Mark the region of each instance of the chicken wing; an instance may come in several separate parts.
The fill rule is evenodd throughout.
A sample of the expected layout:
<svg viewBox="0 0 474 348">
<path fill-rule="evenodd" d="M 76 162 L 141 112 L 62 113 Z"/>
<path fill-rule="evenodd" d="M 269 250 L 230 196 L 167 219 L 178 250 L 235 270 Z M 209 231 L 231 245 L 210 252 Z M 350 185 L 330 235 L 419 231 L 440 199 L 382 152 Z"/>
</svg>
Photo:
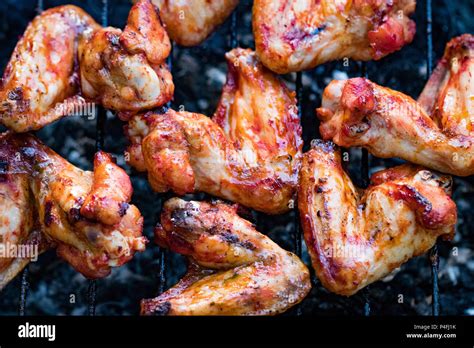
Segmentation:
<svg viewBox="0 0 474 348">
<path fill-rule="evenodd" d="M 181 46 L 196 46 L 203 42 L 219 25 L 223 23 L 236 7 L 238 4 L 238 0 L 152 0 L 155 5 L 159 8 L 161 18 L 171 39 Z"/>
<path fill-rule="evenodd" d="M 447 173 L 463 176 L 474 175 L 474 133 L 473 129 L 474 111 L 474 55 L 474 35 L 464 35 L 449 42 L 445 54 L 423 91 L 418 103 L 406 95 L 378 85 L 366 79 L 358 78 L 341 81 L 332 81 L 325 89 L 321 108 L 317 109 L 317 114 L 321 121 L 320 132 L 324 139 L 330 139 L 342 147 L 362 146 L 378 157 L 397 157 Z"/>
<path fill-rule="evenodd" d="M 78 7 L 67 5 L 46 10 L 29 24 L 22 38 L 18 41 L 11 58 L 5 70 L 0 89 L 0 119 L 1 123 L 17 132 L 22 132 L 38 129 L 70 113 L 86 102 L 79 94 L 77 55 L 77 43 L 78 37 L 88 37 L 99 26 L 92 18 Z"/>
<path fill-rule="evenodd" d="M 99 102 L 107 108 L 124 113 L 135 113 L 142 110 L 148 110 L 163 105 L 173 98 L 174 85 L 165 61 L 171 51 L 171 45 L 166 32 L 161 24 L 156 10 L 149 0 L 139 0 L 130 11 L 125 31 L 109 27 L 96 30 L 88 40 L 84 40 L 79 46 L 79 58 L 82 93 L 87 98 Z"/>
<path fill-rule="evenodd" d="M 29 134 L 2 133 L 0 137 L 0 160 L 3 164 L 0 179 L 0 201 L 2 213 L 0 224 L 1 240 L 2 244 L 19 244 L 24 240 L 28 240 L 30 233 L 37 231 L 42 233 L 51 246 L 57 247 L 57 253 L 77 270 L 88 278 L 99 278 L 108 275 L 113 267 L 118 267 L 130 260 L 136 251 L 144 251 L 146 239 L 141 235 L 143 219 L 137 208 L 129 204 L 132 192 L 130 180 L 125 172 L 114 163 L 111 156 L 103 152 L 97 152 L 94 161 L 94 172 L 84 171 L 75 167 Z M 8 266 L 8 261 L 0 264 L 0 272 Z"/>
<path fill-rule="evenodd" d="M 238 216 L 235 207 L 220 203 L 188 202 L 175 198 L 165 203 L 161 218 L 161 225 L 156 226 L 155 235 L 158 244 L 189 257 L 191 265 L 186 276 L 176 285 L 156 298 L 141 300 L 141 313 L 145 315 L 269 315 L 281 313 L 300 302 L 307 294 L 311 288 L 308 270 L 298 257 L 282 249 L 267 237 L 255 230 L 251 223 Z"/>
<path fill-rule="evenodd" d="M 35 259 L 40 253 L 48 248 L 48 246 L 41 234 L 34 230 L 34 209 L 31 203 L 31 193 L 29 189 L 28 178 L 26 172 L 17 172 L 7 173 L 6 168 L 7 162 L 0 162 L 0 205 L 1 209 L 0 222 L 0 290 L 22 270 L 30 261 Z"/>
<path fill-rule="evenodd" d="M 128 151 L 129 163 L 140 171 L 148 171 L 149 180 L 154 190 L 164 192 L 170 189 L 179 194 L 201 191 L 239 203 L 270 214 L 278 214 L 289 210 L 288 204 L 294 193 L 301 154 L 302 142 L 295 97 L 278 78 L 260 64 L 252 50 L 234 49 L 226 55 L 229 68 L 228 78 L 216 112 L 212 119 L 200 114 L 169 110 L 163 114 L 152 113 L 136 116 L 130 121 L 126 131 L 131 143 Z"/>
<path fill-rule="evenodd" d="M 468 34 L 464 34 L 451 40 L 447 45 L 443 56 L 433 73 L 418 100 L 418 102 L 421 106 L 434 120 L 443 132 L 449 136 L 454 136 L 458 135 L 467 136 L 474 136 L 474 35 Z"/>
<path fill-rule="evenodd" d="M 3 81 L 0 87 L 0 123 L 17 132 L 24 132 L 38 129 L 64 116 L 79 112 L 86 102 L 98 102 L 109 108 L 119 112 L 131 113 L 149 109 L 165 104 L 172 98 L 174 91 L 172 77 L 166 66 L 165 61 L 170 52 L 170 41 L 150 0 L 141 0 L 131 9 L 125 31 L 113 28 L 101 28 L 92 18 L 79 8 L 72 6 L 62 6 L 46 10 L 31 22 L 16 47 L 4 73 Z"/>
<path fill-rule="evenodd" d="M 314 141 L 313 149 L 304 155 L 299 184 L 298 203 L 305 241 L 315 270 L 323 285 L 329 290 L 338 294 L 349 296 L 371 283 L 385 276 L 412 257 L 422 254 L 431 248 L 439 236 L 449 240 L 453 237 L 456 220 L 456 206 L 450 197 L 451 177 L 431 172 L 422 167 L 406 164 L 376 173 L 371 177 L 371 185 L 362 195 L 358 193 L 350 179 L 342 168 L 340 153 L 332 142 Z"/>
<path fill-rule="evenodd" d="M 278 73 L 285 73 L 309 69 L 326 62 L 347 57 L 357 60 L 367 61 L 373 59 L 379 59 L 401 48 L 412 41 L 416 30 L 415 23 L 407 17 L 414 12 L 416 4 L 415 0 L 307 0 L 303 1 L 289 0 L 255 0 L 253 7 L 253 28 L 258 56 L 267 67 Z"/>
</svg>

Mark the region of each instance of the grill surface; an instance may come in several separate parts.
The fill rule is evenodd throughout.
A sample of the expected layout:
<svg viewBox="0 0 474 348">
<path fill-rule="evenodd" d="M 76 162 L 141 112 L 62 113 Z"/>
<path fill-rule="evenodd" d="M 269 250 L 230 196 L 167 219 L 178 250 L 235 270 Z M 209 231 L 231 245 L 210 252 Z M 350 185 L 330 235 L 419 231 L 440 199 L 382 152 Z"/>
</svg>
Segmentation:
<svg viewBox="0 0 474 348">
<path fill-rule="evenodd" d="M 96 314 L 96 302 L 101 314 L 137 314 L 139 298 L 155 296 L 174 284 L 184 271 L 183 257 L 169 254 L 151 243 L 143 255 L 138 255 L 127 265 L 115 271 L 110 278 L 97 281 L 87 281 L 49 253 L 43 256 L 37 264 L 32 264 L 24 270 L 19 280 L 19 303 L 11 300 L 13 292 L 18 293 L 18 286 L 12 284 L 0 295 L 1 314 L 10 314 L 16 302 L 19 315 L 30 314 Z M 318 136 L 314 107 L 319 104 L 321 92 L 330 79 L 345 74 L 349 76 L 370 76 L 373 81 L 417 96 L 432 71 L 435 53 L 438 58 L 449 38 L 464 32 L 473 32 L 473 23 L 468 20 L 474 6 L 466 1 L 465 9 L 442 1 L 436 2 L 437 7 L 432 8 L 431 0 L 419 1 L 415 17 L 418 32 L 414 43 L 386 59 L 371 64 L 351 62 L 346 66 L 341 62 L 330 63 L 309 71 L 288 76 L 288 82 L 296 92 L 306 151 L 311 139 Z M 420 258 L 409 262 L 391 283 L 379 282 L 348 299 L 328 293 L 320 286 L 316 277 L 312 274 L 314 289 L 309 297 L 290 314 L 371 314 L 371 307 L 377 306 L 377 314 L 428 314 L 439 315 L 441 296 L 438 287 L 438 245 L 430 251 L 431 277 L 423 276 L 427 267 Z M 250 24 L 251 2 L 243 0 L 229 20 L 202 46 L 190 49 L 175 47 L 168 61 L 177 88 L 173 106 L 211 115 L 217 102 L 226 71 L 223 55 L 228 49 L 239 46 L 253 47 Z M 106 131 L 107 111 L 99 107 L 95 124 L 90 120 L 67 118 L 39 132 L 39 136 L 66 158 L 82 167 L 90 167 L 94 151 L 102 149 L 116 154 L 119 164 L 125 167 L 122 154 L 125 143 L 121 130 L 122 124 L 111 114 Z M 292 250 L 309 263 L 302 237 L 297 209 L 283 216 L 268 218 L 262 214 L 253 214 L 259 231 L 266 232 L 283 247 Z M 173 195 L 151 194 L 145 177 L 131 171 L 135 191 L 134 200 L 145 216 L 145 233 L 152 240 L 152 223 L 158 220 L 162 202 Z M 130 5 L 127 0 L 69 1 L 77 4 L 90 13 L 104 25 L 123 27 Z M 350 161 L 348 168 L 359 186 L 366 188 L 371 170 L 393 165 L 398 162 L 371 158 L 365 150 L 349 149 Z M 1 58 L 5 64 L 16 42 L 13 32 L 20 35 L 33 15 L 27 1 L 17 4 L 12 0 L 5 4 L 14 10 L 13 20 L 5 17 L 7 23 L 13 24 L 16 16 L 21 17 L 22 25 L 4 28 L 1 39 L 8 42 Z M 474 192 L 471 180 L 459 180 L 456 201 L 467 205 L 466 211 L 460 210 L 460 221 L 468 226 L 457 229 L 469 233 L 469 211 L 474 201 Z M 445 244 L 442 260 L 448 267 L 444 277 L 456 284 L 448 287 L 462 293 L 467 290 L 467 283 L 472 284 L 472 278 L 462 279 L 460 290 L 450 273 L 450 246 Z M 472 238 L 465 234 L 453 242 L 458 249 L 467 249 L 466 267 L 472 270 Z M 449 314 L 474 314 L 473 296 L 467 296 L 468 301 L 451 304 L 454 308 L 449 307 Z M 38 0 L 34 9 L 39 13 L 45 8 L 67 3 L 59 0 Z M 448 22 L 433 24 L 433 12 L 441 10 L 447 15 L 437 13 L 434 17 Z M 433 29 L 440 29 L 439 39 L 433 47 Z M 195 199 L 209 199 L 208 195 L 199 194 L 188 196 Z M 391 301 L 390 310 L 384 311 L 385 301 Z M 408 297 L 394 309 L 401 295 Z M 54 134 L 67 134 L 63 139 L 57 139 Z M 415 303 L 424 297 L 425 303 Z M 206 66 L 204 75 L 200 64 Z M 45 301 L 37 303 L 42 297 Z"/>
</svg>

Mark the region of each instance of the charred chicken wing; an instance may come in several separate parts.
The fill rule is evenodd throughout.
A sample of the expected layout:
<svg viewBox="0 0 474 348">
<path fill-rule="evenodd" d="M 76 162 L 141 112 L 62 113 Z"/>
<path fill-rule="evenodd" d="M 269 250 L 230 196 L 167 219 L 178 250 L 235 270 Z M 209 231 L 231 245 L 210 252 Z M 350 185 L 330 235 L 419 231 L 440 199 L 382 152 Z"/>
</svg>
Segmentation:
<svg viewBox="0 0 474 348">
<path fill-rule="evenodd" d="M 255 0 L 253 7 L 253 28 L 258 56 L 267 67 L 278 73 L 285 73 L 312 68 L 320 64 L 345 57 L 365 61 L 381 58 L 401 48 L 412 41 L 415 33 L 415 23 L 407 17 L 415 11 L 416 0 L 306 0 L 302 1 L 292 0 Z"/>
<path fill-rule="evenodd" d="M 342 168 L 340 153 L 332 142 L 316 141 L 312 149 L 304 155 L 300 178 L 298 197 L 298 205 L 306 243 L 315 270 L 323 285 L 329 290 L 338 294 L 349 296 L 371 283 L 385 276 L 412 257 L 422 254 L 432 247 L 440 235 L 447 240 L 453 237 L 456 218 L 456 205 L 450 198 L 451 178 L 427 170 L 422 167 L 406 164 L 376 173 L 372 176 L 370 187 L 360 195 Z"/>
<path fill-rule="evenodd" d="M 0 119 L 1 123 L 17 132 L 22 132 L 38 129 L 70 113 L 86 101 L 79 95 L 77 56 L 78 37 L 85 39 L 91 35 L 92 31 L 99 27 L 91 17 L 79 8 L 70 5 L 53 8 L 45 11 L 30 23 L 23 36 L 18 42 L 7 66 L 0 87 Z"/>
<path fill-rule="evenodd" d="M 366 79 L 358 78 L 341 81 L 332 81 L 325 89 L 321 108 L 316 110 L 321 122 L 320 131 L 323 138 L 332 140 L 340 146 L 362 146 L 378 157 L 397 157 L 447 173 L 463 176 L 474 175 L 474 36 L 466 34 L 452 40 L 447 46 L 445 54 L 427 84 L 418 102 L 399 92 L 378 85 Z"/>
<path fill-rule="evenodd" d="M 237 215 L 236 208 L 222 203 L 211 204 L 198 202 L 188 202 L 175 198 L 165 203 L 161 218 L 161 225 L 157 226 L 155 233 L 158 244 L 189 257 L 191 265 L 186 276 L 176 285 L 157 298 L 142 300 L 141 313 L 145 315 L 269 315 L 281 313 L 300 302 L 311 289 L 308 270 L 298 257 L 282 249 L 267 237 L 256 231 L 252 224 Z"/>
<path fill-rule="evenodd" d="M 238 0 L 151 0 L 159 9 L 160 16 L 171 39 L 181 46 L 196 46 L 203 42 L 219 25 L 223 23 L 232 12 L 238 4 Z"/>
<path fill-rule="evenodd" d="M 270 214 L 277 214 L 289 210 L 288 204 L 294 193 L 302 148 L 301 131 L 298 118 L 295 97 L 279 79 L 261 65 L 252 50 L 234 49 L 226 55 L 229 65 L 228 78 L 216 112 L 212 119 L 200 114 L 169 110 L 163 114 L 150 113 L 136 116 L 130 121 L 126 131 L 131 143 L 128 151 L 130 164 L 139 170 L 148 172 L 149 180 L 155 191 L 164 192 L 170 189 L 179 194 L 201 191 L 236 202 Z"/>
<path fill-rule="evenodd" d="M 57 248 L 57 253 L 77 270 L 89 278 L 99 278 L 108 275 L 113 267 L 121 266 L 132 258 L 135 252 L 144 250 L 146 239 L 141 236 L 143 219 L 137 208 L 129 203 L 132 192 L 130 180 L 125 172 L 114 163 L 111 156 L 103 152 L 98 152 L 94 158 L 94 172 L 79 170 L 32 136 L 27 134 L 3 133 L 0 137 L 0 160 L 2 164 L 0 179 L 0 201 L 2 214 L 0 221 L 1 244 L 19 244 L 30 239 L 30 234 L 34 231 L 42 233 L 50 245 Z M 0 262 L 0 272 L 6 270 L 13 260 Z"/>
<path fill-rule="evenodd" d="M 164 62 L 170 51 L 170 42 L 153 6 L 148 0 L 140 0 L 131 10 L 125 31 L 113 28 L 102 28 L 85 12 L 74 6 L 62 6 L 46 10 L 31 22 L 16 47 L 4 73 L 4 77 L 0 86 L 0 123 L 17 132 L 24 132 L 38 129 L 64 116 L 80 111 L 86 100 L 103 103 L 105 107 L 121 112 L 131 113 L 163 105 L 172 98 L 174 87 L 171 75 Z"/>
</svg>

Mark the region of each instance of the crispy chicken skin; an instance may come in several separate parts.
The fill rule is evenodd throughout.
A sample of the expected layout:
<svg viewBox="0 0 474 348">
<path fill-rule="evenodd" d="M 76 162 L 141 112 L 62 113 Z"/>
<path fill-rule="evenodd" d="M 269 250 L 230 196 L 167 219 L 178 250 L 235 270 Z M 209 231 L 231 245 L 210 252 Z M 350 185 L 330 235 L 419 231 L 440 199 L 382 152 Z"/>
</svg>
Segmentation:
<svg viewBox="0 0 474 348">
<path fill-rule="evenodd" d="M 125 31 L 113 28 L 102 28 L 87 14 L 79 8 L 71 5 L 56 7 L 45 11 L 34 19 L 27 28 L 24 35 L 19 41 L 6 68 L 0 87 L 0 122 L 16 132 L 25 132 L 38 129 L 64 116 L 78 112 L 87 101 L 98 102 L 115 111 L 129 114 L 163 105 L 172 98 L 174 91 L 172 77 L 165 63 L 166 58 L 170 52 L 170 41 L 160 22 L 157 12 L 149 0 L 141 0 L 131 9 Z"/>
<path fill-rule="evenodd" d="M 252 51 L 243 49 L 234 49 L 226 55 L 229 65 L 228 77 L 217 110 L 212 119 L 200 114 L 169 110 L 163 114 L 151 113 L 135 116 L 129 123 L 126 132 L 131 144 L 128 150 L 129 164 L 141 171 L 148 171 L 149 180 L 154 190 L 160 192 L 171 190 L 180 195 L 196 191 L 201 191 L 230 200 L 269 214 L 278 214 L 289 210 L 288 204 L 294 195 L 301 154 L 302 142 L 295 97 L 277 77 L 261 65 Z"/>
<path fill-rule="evenodd" d="M 332 81 L 325 89 L 321 108 L 317 109 L 317 114 L 321 121 L 320 132 L 324 139 L 332 140 L 340 146 L 362 146 L 378 157 L 397 157 L 447 173 L 462 176 L 474 175 L 474 134 L 473 127 L 474 105 L 472 96 L 474 92 L 474 61 L 473 57 L 474 47 L 474 37 L 467 34 L 452 40 L 447 46 L 445 54 L 426 86 L 418 102 L 401 93 L 378 85 L 366 79 L 358 78 L 341 81 Z"/>
<path fill-rule="evenodd" d="M 174 41 L 178 44 L 184 46 L 196 46 L 203 42 L 219 25 L 223 23 L 236 7 L 238 4 L 238 0 L 152 0 L 156 7 L 159 8 L 160 17 L 163 22 L 170 37 Z"/>
<path fill-rule="evenodd" d="M 166 32 L 160 22 L 156 9 L 149 0 L 139 0 L 130 11 L 125 31 L 109 27 L 96 30 L 90 39 L 86 40 L 79 47 L 79 58 L 82 92 L 85 97 L 98 102 L 110 109 L 125 113 L 132 113 L 161 106 L 173 98 L 174 85 L 165 61 L 171 51 L 171 45 Z"/>
<path fill-rule="evenodd" d="M 0 166 L 0 243 L 2 253 L 0 260 L 0 291 L 11 280 L 30 262 L 30 258 L 34 258 L 33 253 L 37 252 L 38 254 L 47 248 L 47 244 L 38 231 L 34 230 L 34 210 L 31 204 L 31 194 L 29 190 L 27 174 L 22 172 L 7 173 L 5 162 L 1 161 Z M 29 253 L 24 249 L 27 253 L 23 255 L 9 255 L 5 253 L 15 247 L 17 251 L 22 246 L 29 246 Z"/>
<path fill-rule="evenodd" d="M 18 42 L 7 66 L 0 87 L 0 122 L 16 132 L 22 132 L 38 129 L 70 113 L 86 101 L 78 95 L 79 86 L 78 81 L 77 50 L 79 37 L 88 37 L 94 29 L 98 28 L 98 24 L 87 14 L 79 8 L 71 5 L 67 5 L 46 10 L 29 24 L 23 36 Z"/>
<path fill-rule="evenodd" d="M 416 4 L 415 0 L 273 0 L 255 0 L 253 7 L 253 30 L 255 38 L 257 54 L 266 66 L 277 73 L 285 73 L 309 69 L 326 62 L 347 57 L 352 59 L 366 61 L 381 58 L 401 48 L 412 41 L 416 30 L 415 23 L 407 17 L 414 12 Z"/>
<path fill-rule="evenodd" d="M 87 277 L 96 278 L 107 276 L 113 267 L 119 266 L 130 260 L 136 251 L 144 251 L 146 239 L 141 235 L 143 219 L 137 208 L 129 203 L 132 192 L 130 180 L 125 172 L 114 163 L 111 156 L 103 152 L 97 152 L 94 161 L 94 172 L 79 170 L 31 135 L 24 134 L 2 133 L 0 137 L 0 160 L 2 164 L 2 173 L 0 177 L 0 199 L 2 215 L 0 222 L 1 242 L 17 244 L 26 239 L 33 230 L 43 233 L 49 243 L 57 248 L 57 253 L 77 270 Z"/>
<path fill-rule="evenodd" d="M 255 230 L 252 224 L 237 215 L 236 207 L 221 203 L 187 202 L 176 197 L 165 203 L 161 218 L 161 223 L 155 230 L 156 241 L 161 246 L 189 257 L 190 265 L 187 275 L 176 285 L 156 298 L 141 300 L 141 311 L 142 315 L 272 315 L 281 313 L 300 302 L 307 294 L 311 288 L 308 270 L 298 257 L 282 249 L 267 237 Z"/>
<path fill-rule="evenodd" d="M 453 237 L 456 218 L 456 207 L 450 196 L 452 178 L 426 170 L 422 167 L 406 164 L 376 173 L 372 176 L 369 188 L 360 195 L 342 167 L 340 153 L 333 143 L 319 140 L 314 143 L 313 149 L 304 155 L 300 178 L 298 197 L 298 204 L 305 240 L 316 274 L 326 288 L 334 293 L 350 296 L 369 284 L 385 276 L 412 257 L 422 254 L 432 247 L 439 236 L 449 240 Z"/>
</svg>

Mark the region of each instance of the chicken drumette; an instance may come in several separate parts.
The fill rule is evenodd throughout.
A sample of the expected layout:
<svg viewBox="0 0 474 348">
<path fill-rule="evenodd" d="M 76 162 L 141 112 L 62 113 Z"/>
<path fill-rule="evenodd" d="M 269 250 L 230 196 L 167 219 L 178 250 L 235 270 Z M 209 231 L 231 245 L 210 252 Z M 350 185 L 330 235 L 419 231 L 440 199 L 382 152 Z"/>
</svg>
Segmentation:
<svg viewBox="0 0 474 348">
<path fill-rule="evenodd" d="M 126 173 L 115 164 L 111 156 L 104 152 L 98 152 L 94 158 L 94 172 L 79 170 L 31 135 L 4 133 L 0 135 L 0 200 L 2 215 L 0 219 L 1 242 L 7 248 L 9 244 L 15 245 L 37 243 L 41 243 L 40 251 L 48 247 L 56 247 L 58 255 L 67 261 L 77 270 L 89 278 L 100 278 L 108 275 L 113 267 L 119 266 L 130 260 L 136 251 L 144 251 L 146 239 L 141 235 L 143 220 L 139 210 L 133 205 L 129 204 L 132 192 L 131 182 Z M 4 286 L 8 280 L 26 264 L 28 260 L 16 261 L 12 258 L 3 260 L 0 264 L 0 286 Z"/>
<path fill-rule="evenodd" d="M 415 23 L 407 17 L 415 11 L 416 0 L 309 0 L 305 1 L 287 0 L 255 0 L 253 7 L 253 28 L 258 56 L 267 67 L 278 73 L 285 73 L 307 69 L 332 60 L 347 58 L 364 61 L 381 58 L 399 49 L 412 41 L 415 31 Z"/>
<path fill-rule="evenodd" d="M 155 5 L 159 8 L 159 13 L 162 20 L 171 39 L 181 46 L 196 46 L 203 42 L 219 25 L 223 23 L 232 12 L 238 4 L 238 0 L 152 0 Z"/>
<path fill-rule="evenodd" d="M 19 40 L 5 71 L 0 89 L 0 123 L 17 132 L 24 132 L 38 129 L 66 115 L 81 112 L 86 100 L 103 103 L 105 107 L 121 112 L 131 113 L 163 105 L 172 98 L 174 87 L 171 75 L 165 66 L 165 59 L 170 53 L 170 42 L 153 6 L 148 0 L 141 0 L 131 9 L 125 31 L 113 28 L 102 28 L 87 14 L 79 8 L 71 5 L 53 8 L 45 11 L 34 19 L 27 28 L 23 37 Z"/>
<path fill-rule="evenodd" d="M 327 289 L 338 294 L 349 296 L 371 283 L 385 276 L 412 257 L 428 251 L 435 243 L 439 235 L 448 240 L 453 237 L 456 218 L 456 205 L 450 198 L 451 178 L 414 165 L 403 165 L 375 173 L 372 177 L 370 187 L 360 195 L 342 167 L 340 153 L 332 142 L 314 141 L 313 149 L 304 155 L 299 184 L 298 203 L 306 244 L 318 277 Z"/>
<path fill-rule="evenodd" d="M 321 108 L 317 109 L 318 116 L 321 120 L 320 130 L 322 138 L 331 140 L 343 147 L 360 146 L 365 147 L 374 155 L 380 157 L 397 157 L 447 173 L 463 176 L 474 174 L 474 42 L 474 36 L 466 34 L 451 40 L 448 44 L 443 58 L 438 65 L 417 102 L 405 94 L 378 85 L 366 79 L 358 78 L 341 81 L 332 81 L 325 89 Z"/>
<path fill-rule="evenodd" d="M 301 153 L 302 142 L 295 97 L 277 77 L 262 66 L 252 51 L 243 49 L 234 49 L 226 55 L 229 68 L 228 78 L 216 112 L 212 119 L 200 114 L 169 110 L 163 114 L 151 113 L 136 116 L 130 120 L 126 132 L 131 142 L 128 152 L 129 163 L 140 171 L 148 171 L 149 180 L 155 191 L 164 192 L 170 189 L 179 194 L 201 191 L 236 202 L 266 213 L 277 214 L 289 210 L 288 205 L 294 194 Z"/>
<path fill-rule="evenodd" d="M 282 249 L 267 237 L 256 231 L 252 224 L 237 215 L 236 208 L 222 203 L 188 202 L 175 198 L 165 203 L 160 222 L 155 231 L 157 244 L 189 257 L 190 265 L 187 275 L 177 284 L 157 298 L 142 300 L 141 313 L 145 315 L 271 315 L 281 313 L 300 302 L 311 289 L 308 269 L 295 255 Z"/>
</svg>

